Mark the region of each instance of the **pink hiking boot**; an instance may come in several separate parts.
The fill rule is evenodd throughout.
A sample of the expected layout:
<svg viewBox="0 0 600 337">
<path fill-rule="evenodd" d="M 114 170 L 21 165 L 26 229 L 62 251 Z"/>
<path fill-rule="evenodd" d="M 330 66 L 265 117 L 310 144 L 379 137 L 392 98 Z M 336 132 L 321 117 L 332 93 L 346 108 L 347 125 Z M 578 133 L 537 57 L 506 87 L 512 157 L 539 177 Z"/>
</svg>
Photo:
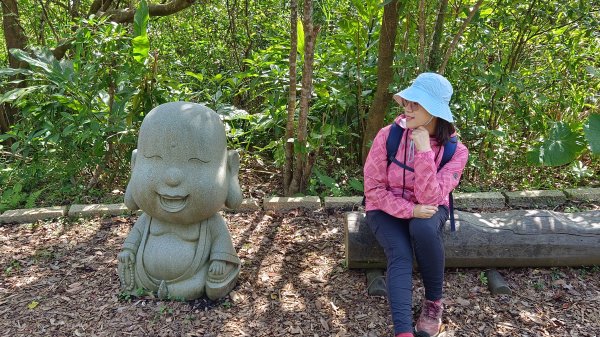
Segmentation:
<svg viewBox="0 0 600 337">
<path fill-rule="evenodd" d="M 437 301 L 424 300 L 422 306 L 421 312 L 415 328 L 418 336 L 420 332 L 426 332 L 429 336 L 433 337 L 438 335 L 442 322 L 443 304 L 441 299 Z"/>
</svg>

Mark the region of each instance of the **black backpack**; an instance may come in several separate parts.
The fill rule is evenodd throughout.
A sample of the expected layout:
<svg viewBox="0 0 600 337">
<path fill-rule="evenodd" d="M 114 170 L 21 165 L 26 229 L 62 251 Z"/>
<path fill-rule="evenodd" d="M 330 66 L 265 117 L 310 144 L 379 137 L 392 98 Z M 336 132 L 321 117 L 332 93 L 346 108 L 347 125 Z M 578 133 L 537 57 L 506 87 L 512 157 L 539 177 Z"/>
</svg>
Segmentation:
<svg viewBox="0 0 600 337">
<path fill-rule="evenodd" d="M 395 122 L 391 124 L 390 132 L 386 141 L 387 165 L 389 166 L 392 162 L 408 171 L 414 172 L 414 168 L 408 166 L 395 159 L 404 131 L 405 130 Z M 444 146 L 444 149 L 442 159 L 438 168 L 438 172 L 442 169 L 444 165 L 450 161 L 456 150 L 457 144 L 457 139 L 455 135 L 449 139 Z M 455 223 L 453 201 L 453 196 L 451 191 L 449 197 L 449 212 L 451 228 L 451 231 L 455 231 Z M 364 205 L 364 198 L 363 203 Z"/>
</svg>

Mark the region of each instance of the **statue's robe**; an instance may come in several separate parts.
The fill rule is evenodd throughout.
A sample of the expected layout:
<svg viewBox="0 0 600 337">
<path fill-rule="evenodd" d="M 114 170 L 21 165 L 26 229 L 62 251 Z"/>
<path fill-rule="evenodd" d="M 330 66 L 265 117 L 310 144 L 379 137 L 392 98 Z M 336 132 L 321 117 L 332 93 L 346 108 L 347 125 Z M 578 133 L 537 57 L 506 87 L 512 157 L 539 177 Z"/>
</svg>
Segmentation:
<svg viewBox="0 0 600 337">
<path fill-rule="evenodd" d="M 166 284 L 170 297 L 177 298 L 192 299 L 200 297 L 206 292 L 209 298 L 218 297 L 227 293 L 233 288 L 240 270 L 241 262 L 233 246 L 230 234 L 222 217 L 217 213 L 211 217 L 197 224 L 187 225 L 173 225 L 165 226 L 144 212 L 137 221 L 125 241 L 123 248 L 135 253 L 135 288 L 141 288 L 157 292 L 162 282 Z M 230 268 L 226 268 L 225 274 L 217 280 L 208 278 L 208 271 L 210 264 L 214 259 L 229 263 Z"/>
</svg>

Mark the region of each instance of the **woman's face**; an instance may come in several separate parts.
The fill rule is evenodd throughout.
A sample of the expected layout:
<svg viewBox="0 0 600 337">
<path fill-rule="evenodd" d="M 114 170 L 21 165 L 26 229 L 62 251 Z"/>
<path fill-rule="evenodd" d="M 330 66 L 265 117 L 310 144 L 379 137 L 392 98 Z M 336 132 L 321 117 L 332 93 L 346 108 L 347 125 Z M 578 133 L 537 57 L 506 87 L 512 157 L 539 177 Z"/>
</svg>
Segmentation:
<svg viewBox="0 0 600 337">
<path fill-rule="evenodd" d="M 433 116 L 418 103 L 406 100 L 403 97 L 400 102 L 404 109 L 406 118 L 406 124 L 407 128 L 414 129 L 423 126 L 428 125 L 432 122 Z"/>
</svg>

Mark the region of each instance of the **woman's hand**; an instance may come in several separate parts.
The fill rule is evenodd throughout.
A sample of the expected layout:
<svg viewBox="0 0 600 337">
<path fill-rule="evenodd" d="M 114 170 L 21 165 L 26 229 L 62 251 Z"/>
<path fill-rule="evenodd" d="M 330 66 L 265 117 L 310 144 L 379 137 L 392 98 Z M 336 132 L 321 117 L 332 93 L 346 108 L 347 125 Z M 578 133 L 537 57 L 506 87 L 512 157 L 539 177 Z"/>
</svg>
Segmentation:
<svg viewBox="0 0 600 337">
<path fill-rule="evenodd" d="M 416 148 L 419 152 L 425 152 L 431 149 L 430 141 L 429 137 L 429 133 L 425 127 L 421 126 L 420 127 L 413 129 L 411 136 Z"/>
<path fill-rule="evenodd" d="M 413 217 L 415 218 L 419 218 L 426 219 L 430 218 L 437 212 L 438 208 L 437 206 L 432 205 L 428 205 L 416 204 L 413 210 Z"/>
</svg>

